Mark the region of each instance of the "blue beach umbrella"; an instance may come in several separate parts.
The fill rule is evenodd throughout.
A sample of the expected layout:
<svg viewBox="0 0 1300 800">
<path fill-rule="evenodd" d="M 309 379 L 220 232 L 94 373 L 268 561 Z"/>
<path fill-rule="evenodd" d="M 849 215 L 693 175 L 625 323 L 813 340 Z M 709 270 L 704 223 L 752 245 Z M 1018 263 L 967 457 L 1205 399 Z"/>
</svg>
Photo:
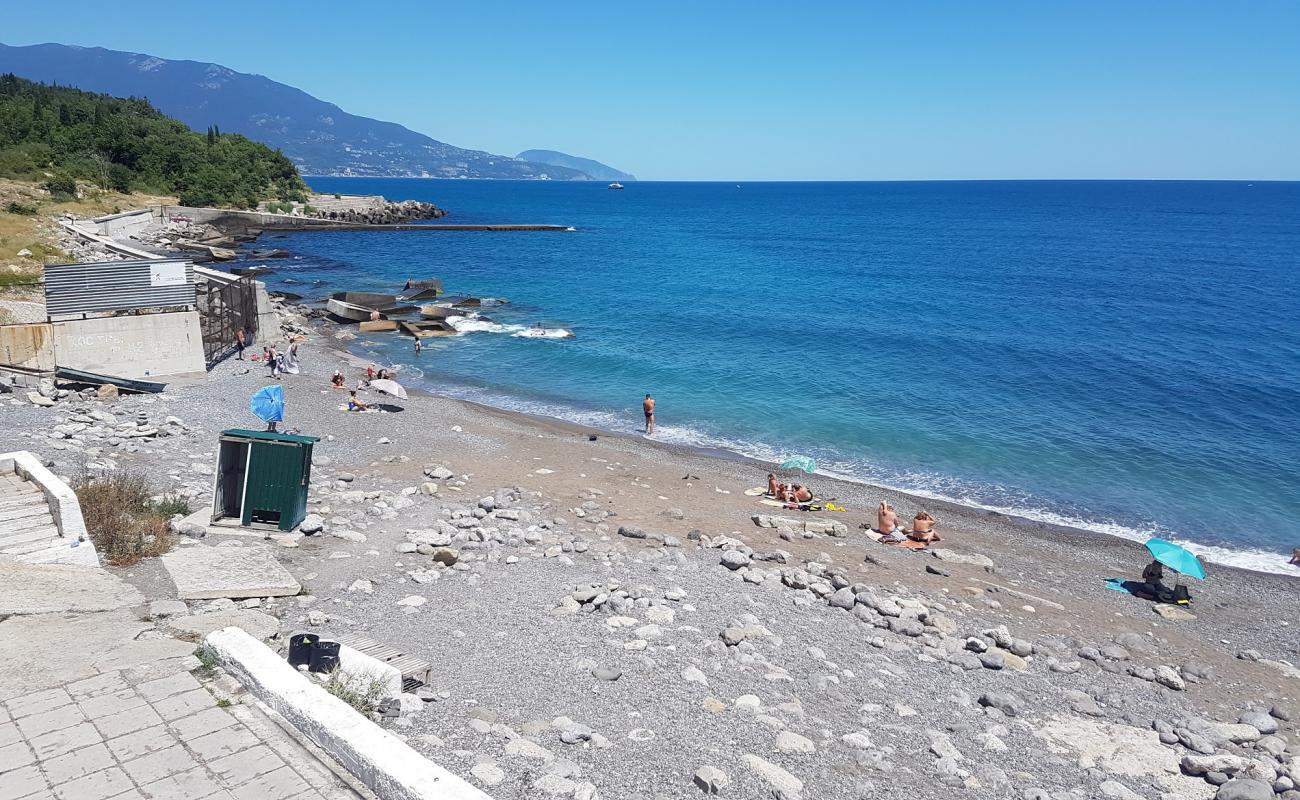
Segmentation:
<svg viewBox="0 0 1300 800">
<path fill-rule="evenodd" d="M 1145 544 L 1148 550 L 1156 561 L 1184 575 L 1199 579 L 1205 579 L 1205 572 L 1202 564 L 1194 554 L 1181 546 L 1160 538 L 1152 538 Z"/>
<path fill-rule="evenodd" d="M 283 388 L 279 385 L 265 386 L 252 395 L 249 406 L 252 413 L 264 422 L 283 422 L 284 404 Z"/>
<path fill-rule="evenodd" d="M 785 460 L 780 465 L 780 469 L 798 469 L 810 474 L 816 472 L 816 465 L 815 460 L 810 457 L 802 456 L 797 456 Z"/>
</svg>

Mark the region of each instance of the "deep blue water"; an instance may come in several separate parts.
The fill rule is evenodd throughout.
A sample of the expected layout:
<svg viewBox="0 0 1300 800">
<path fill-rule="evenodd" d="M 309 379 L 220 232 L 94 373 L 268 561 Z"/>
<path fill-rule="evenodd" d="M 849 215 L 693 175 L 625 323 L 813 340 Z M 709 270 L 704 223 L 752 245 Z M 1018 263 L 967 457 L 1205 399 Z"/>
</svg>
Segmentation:
<svg viewBox="0 0 1300 800">
<path fill-rule="evenodd" d="M 544 222 L 575 226 L 569 233 L 316 233 L 291 235 L 283 244 L 304 257 L 274 265 L 307 296 L 338 288 L 396 290 L 406 277 L 441 276 L 450 292 L 504 296 L 512 304 L 484 311 L 505 328 L 437 341 L 417 358 L 407 337 L 374 334 L 368 345 L 390 360 L 417 365 L 430 389 L 629 432 L 640 425 L 639 401 L 648 390 L 659 400 L 660 438 L 765 456 L 810 455 L 829 473 L 1137 538 L 1154 533 L 1204 545 L 1217 560 L 1287 569 L 1278 554 L 1300 545 L 1300 184 L 1191 182 L 722 183 L 635 183 L 619 193 L 600 184 L 314 178 L 315 189 L 430 200 L 453 212 L 448 222 Z M 525 339 L 510 334 L 537 321 L 576 334 L 565 340 Z"/>
</svg>

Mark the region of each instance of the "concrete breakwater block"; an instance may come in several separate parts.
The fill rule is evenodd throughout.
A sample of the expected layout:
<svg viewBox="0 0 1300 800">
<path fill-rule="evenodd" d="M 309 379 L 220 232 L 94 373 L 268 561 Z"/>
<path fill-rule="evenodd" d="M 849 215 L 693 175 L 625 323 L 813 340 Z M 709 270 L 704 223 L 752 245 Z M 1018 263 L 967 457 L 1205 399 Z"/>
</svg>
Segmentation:
<svg viewBox="0 0 1300 800">
<path fill-rule="evenodd" d="M 259 546 L 240 547 L 193 545 L 162 555 L 163 564 L 177 588 L 177 595 L 181 600 L 289 596 L 298 594 L 302 586 L 281 566 L 269 549 Z"/>
</svg>

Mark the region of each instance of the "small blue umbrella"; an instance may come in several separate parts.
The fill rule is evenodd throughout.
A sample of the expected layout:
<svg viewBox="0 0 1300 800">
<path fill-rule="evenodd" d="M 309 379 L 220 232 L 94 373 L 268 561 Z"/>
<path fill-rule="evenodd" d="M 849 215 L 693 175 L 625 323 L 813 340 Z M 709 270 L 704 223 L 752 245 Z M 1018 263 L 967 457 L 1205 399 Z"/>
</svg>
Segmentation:
<svg viewBox="0 0 1300 800">
<path fill-rule="evenodd" d="M 780 469 L 798 469 L 810 474 L 816 472 L 816 464 L 814 458 L 803 456 L 796 456 L 783 461 L 780 465 Z"/>
<path fill-rule="evenodd" d="M 1205 579 L 1204 567 L 1195 555 L 1183 547 L 1179 545 L 1160 538 L 1152 538 L 1146 543 L 1146 547 L 1156 561 L 1182 574 L 1198 579 Z"/>
<path fill-rule="evenodd" d="M 261 389 L 252 395 L 249 406 L 252 413 L 264 422 L 270 423 L 283 421 L 284 407 L 283 387 L 279 385 L 271 385 Z"/>
</svg>

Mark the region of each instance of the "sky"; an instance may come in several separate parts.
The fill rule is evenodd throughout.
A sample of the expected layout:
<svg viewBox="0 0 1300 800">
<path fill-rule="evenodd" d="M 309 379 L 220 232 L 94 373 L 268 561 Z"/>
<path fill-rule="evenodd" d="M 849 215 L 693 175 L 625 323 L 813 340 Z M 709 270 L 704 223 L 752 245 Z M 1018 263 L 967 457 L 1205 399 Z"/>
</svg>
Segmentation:
<svg viewBox="0 0 1300 800">
<path fill-rule="evenodd" d="M 110 15 L 101 2 L 3 2 L 0 42 L 13 45 L 54 42 L 213 62 L 296 86 L 352 113 L 396 122 L 454 145 L 509 155 L 536 147 L 593 158 L 651 180 L 867 180 L 1091 178 L 1300 180 L 1300 2 L 1259 0 L 1243 3 L 1190 0 L 1003 2 L 791 2 L 692 0 L 511 3 L 212 2 L 117 0 Z"/>
</svg>

